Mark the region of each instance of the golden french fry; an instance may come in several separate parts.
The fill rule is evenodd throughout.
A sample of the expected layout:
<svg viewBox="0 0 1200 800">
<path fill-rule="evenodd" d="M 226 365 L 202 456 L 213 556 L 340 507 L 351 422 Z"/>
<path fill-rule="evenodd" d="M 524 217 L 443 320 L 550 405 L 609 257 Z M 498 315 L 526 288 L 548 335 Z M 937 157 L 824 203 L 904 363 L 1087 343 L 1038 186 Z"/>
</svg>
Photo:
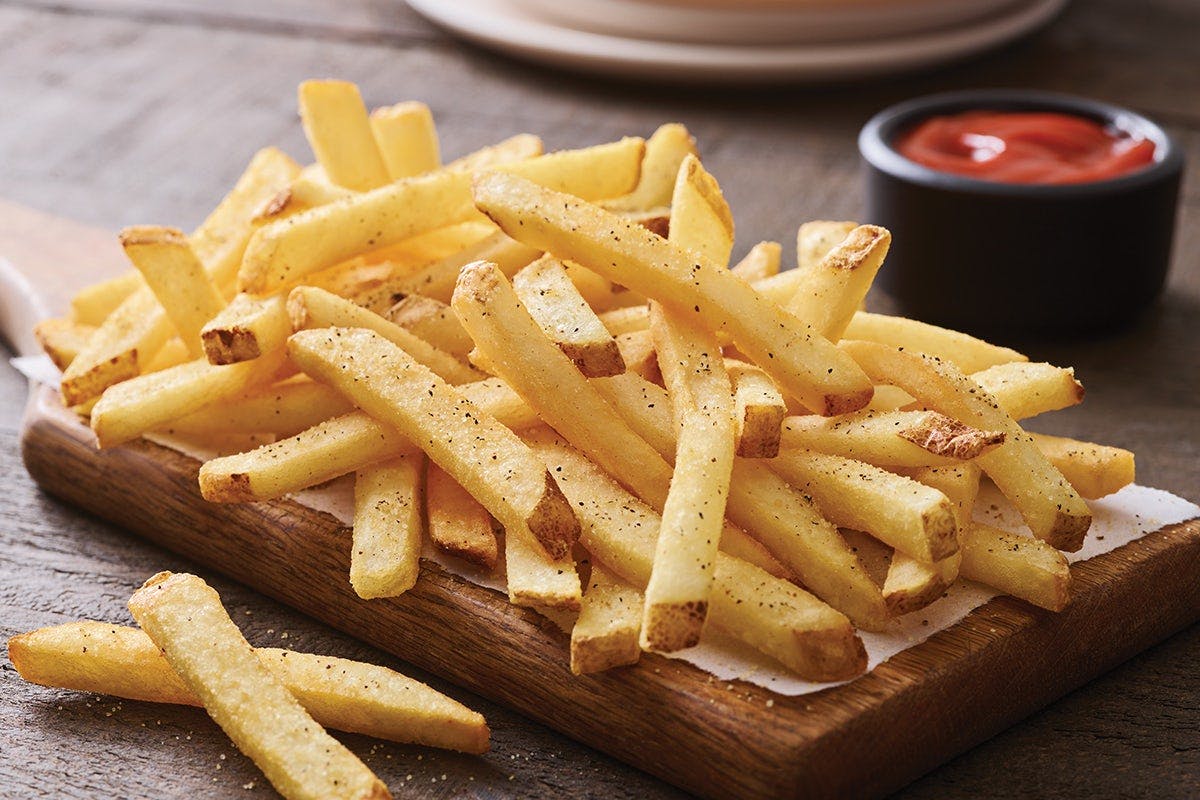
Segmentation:
<svg viewBox="0 0 1200 800">
<path fill-rule="evenodd" d="M 734 359 L 726 359 L 725 366 L 731 380 L 734 394 L 734 413 L 736 429 L 736 452 L 738 456 L 748 458 L 774 458 L 780 451 L 782 426 L 787 410 L 784 398 L 768 375 L 756 366 Z"/>
<path fill-rule="evenodd" d="M 236 397 L 209 406 L 173 421 L 163 428 L 163 432 L 208 437 L 221 433 L 244 434 L 271 434 L 278 437 L 290 437 L 306 429 L 337 416 L 353 411 L 354 406 L 335 390 L 312 381 L 305 376 L 297 376 L 272 385 L 258 388 Z"/>
<path fill-rule="evenodd" d="M 428 106 L 421 102 L 409 101 L 373 110 L 370 116 L 370 126 L 391 180 L 396 180 L 421 174 L 437 169 L 441 164 L 438 138 L 432 115 Z"/>
<path fill-rule="evenodd" d="M 358 87 L 350 82 L 334 80 L 308 80 L 301 83 L 298 90 L 300 116 L 307 139 L 323 171 L 334 184 L 359 192 L 376 188 L 390 182 L 389 173 L 379 149 Z"/>
<path fill-rule="evenodd" d="M 475 345 L 448 304 L 432 298 L 411 294 L 398 302 L 383 314 L 385 318 L 438 348 L 460 359 L 465 359 Z"/>
<path fill-rule="evenodd" d="M 845 339 L 871 341 L 937 357 L 955 364 L 962 372 L 973 373 L 996 365 L 1028 361 L 1027 357 L 1014 350 L 994 345 L 966 334 L 906 318 L 859 311 L 851 319 L 841 338 Z"/>
<path fill-rule="evenodd" d="M 639 640 L 643 600 L 642 593 L 618 578 L 598 563 L 593 562 L 587 588 L 583 595 L 580 613 L 571 631 L 570 644 L 570 667 L 573 674 L 589 674 L 635 663 L 639 660 L 641 652 Z"/>
<path fill-rule="evenodd" d="M 505 274 L 510 276 L 542 255 L 541 251 L 515 241 L 503 233 L 498 231 L 479 242 L 441 259 L 428 264 L 412 274 L 396 278 L 385 285 L 390 296 L 404 297 L 417 294 L 448 303 L 452 296 L 455 284 L 462 269 L 467 264 L 481 260 L 495 263 Z M 373 303 L 367 302 L 368 307 L 374 308 Z"/>
<path fill-rule="evenodd" d="M 270 204 L 265 208 L 259 221 L 265 224 L 307 209 L 324 205 L 352 197 L 357 193 L 353 190 L 333 183 L 323 166 L 319 162 L 303 168 L 287 188 Z"/>
<path fill-rule="evenodd" d="M 1015 420 L 1025 419 L 1040 414 L 1069 407 L 1081 403 L 1085 393 L 1083 385 L 1075 379 L 1073 369 L 1057 367 L 1046 363 L 1015 362 L 998 365 L 970 374 L 970 378 L 992 396 L 1006 413 Z"/>
<path fill-rule="evenodd" d="M 512 278 L 512 288 L 527 310 L 549 338 L 566 354 L 585 376 L 598 377 L 619 374 L 625 371 L 625 365 L 616 341 L 603 325 L 575 286 L 561 262 L 551 256 L 543 256 L 517 272 Z"/>
<path fill-rule="evenodd" d="M 53 318 L 40 321 L 34 328 L 34 335 L 47 355 L 60 370 L 65 370 L 81 351 L 86 347 L 97 330 L 95 326 L 74 321 L 70 319 Z"/>
<path fill-rule="evenodd" d="M 858 222 L 815 220 L 801 224 L 797 233 L 797 263 L 799 271 L 804 272 L 816 268 L 829 252 L 843 242 L 850 232 L 859 226 Z"/>
<path fill-rule="evenodd" d="M 1135 481 L 1135 457 L 1132 452 L 1119 448 L 1036 433 L 1031 435 L 1036 446 L 1064 476 L 1081 496 L 1087 499 L 1096 499 L 1113 493 Z"/>
<path fill-rule="evenodd" d="M 890 247 L 891 235 L 886 229 L 871 225 L 862 225 L 853 230 L 814 265 L 805 264 L 797 268 L 803 272 L 801 288 L 795 293 L 786 306 L 788 311 L 811 325 L 814 330 L 833 342 L 839 340 L 862 303 Z"/>
<path fill-rule="evenodd" d="M 491 516 L 479 502 L 445 471 L 431 463 L 426 472 L 426 501 L 429 537 L 434 546 L 445 552 L 491 570 L 495 568 L 498 557 L 498 545 Z"/>
<path fill-rule="evenodd" d="M 658 383 L 662 381 L 662 374 L 658 364 L 657 354 L 652 337 L 648 329 L 634 332 L 616 335 L 616 342 L 627 371 L 634 373 L 649 381 Z"/>
<path fill-rule="evenodd" d="M 1070 598 L 1071 574 L 1066 558 L 1048 543 L 974 522 L 960 532 L 960 539 L 962 559 L 960 571 L 964 577 L 977 581 L 1051 611 L 1058 611 L 1066 606 Z"/>
<path fill-rule="evenodd" d="M 136 270 L 130 270 L 120 275 L 83 288 L 70 299 L 71 319 L 78 323 L 95 327 L 101 325 L 104 321 L 123 301 L 137 290 L 146 287 L 142 277 Z"/>
<path fill-rule="evenodd" d="M 213 365 L 226 365 L 254 359 L 264 355 L 273 346 L 277 347 L 293 331 L 286 304 L 286 296 L 281 293 L 260 298 L 240 293 L 223 309 L 202 326 L 199 335 L 207 360 Z"/>
<path fill-rule="evenodd" d="M 471 753 L 487 752 L 490 733 L 482 716 L 424 684 L 386 668 L 345 659 L 272 648 L 256 648 L 255 654 L 322 726 L 399 742 L 414 743 Z M 200 699 L 177 675 L 153 640 L 138 628 L 82 620 L 13 636 L 9 641 L 9 657 L 24 680 L 41 685 L 152 702 L 201 705 Z"/>
<path fill-rule="evenodd" d="M 696 154 L 695 140 L 683 125 L 676 123 L 669 123 L 660 126 L 645 143 L 645 153 L 641 164 L 640 175 L 636 187 L 628 194 L 606 202 L 605 206 L 614 211 L 636 212 L 656 209 L 670 204 L 680 166 L 686 156 Z M 667 232 L 663 231 L 659 234 L 665 236 Z"/>
<path fill-rule="evenodd" d="M 472 172 L 491 168 L 505 164 L 534 158 L 543 154 L 543 144 L 540 138 L 531 134 L 518 134 L 496 144 L 487 146 L 444 165 L 446 169 L 451 171 Z"/>
<path fill-rule="evenodd" d="M 419 453 L 401 455 L 397 458 L 358 470 L 355 475 L 350 581 L 357 595 L 365 599 L 396 596 L 413 587 L 418 577 L 423 528 L 421 486 L 421 470 L 425 459 Z"/>
<path fill-rule="evenodd" d="M 962 557 L 961 551 L 936 562 L 931 563 L 915 559 L 899 551 L 895 551 L 890 562 L 883 588 L 883 596 L 891 613 L 898 616 L 924 608 L 941 597 L 958 576 Z"/>
<path fill-rule="evenodd" d="M 383 783 L 354 755 L 313 720 L 279 678 L 266 667 L 226 613 L 216 592 L 195 575 L 162 573 L 153 577 L 129 599 L 129 607 L 138 623 L 163 652 L 169 664 L 241 751 L 250 757 L 282 796 L 297 799 L 379 800 L 391 797 Z"/>
<path fill-rule="evenodd" d="M 780 272 L 781 252 L 781 246 L 778 242 L 764 241 L 755 245 L 739 263 L 731 267 L 731 271 L 744 280 L 753 284 L 757 280 L 774 276 Z"/>
<path fill-rule="evenodd" d="M 580 264 L 612 280 L 664 303 L 682 314 L 693 314 L 711 328 L 726 328 L 737 346 L 773 377 L 783 390 L 814 410 L 831 415 L 855 410 L 869 403 L 873 386 L 853 360 L 835 353 L 835 347 L 778 306 L 765 300 L 748 284 L 717 265 L 695 257 L 645 229 L 579 199 L 540 187 L 518 176 L 492 172 L 480 175 L 474 182 L 476 205 L 512 237 Z"/>
</svg>

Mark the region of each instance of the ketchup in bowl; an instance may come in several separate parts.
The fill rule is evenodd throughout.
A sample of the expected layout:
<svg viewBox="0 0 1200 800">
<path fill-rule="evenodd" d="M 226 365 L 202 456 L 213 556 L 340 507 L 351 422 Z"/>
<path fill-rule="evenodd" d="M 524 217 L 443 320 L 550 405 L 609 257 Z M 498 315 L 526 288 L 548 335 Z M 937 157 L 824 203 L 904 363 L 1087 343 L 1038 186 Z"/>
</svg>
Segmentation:
<svg viewBox="0 0 1200 800">
<path fill-rule="evenodd" d="M 901 135 L 894 143 L 896 150 L 910 160 L 932 169 L 982 180 L 1020 184 L 1069 184 L 1102 181 L 1139 170 L 1154 162 L 1155 143 L 1138 135 L 1077 115 L 1048 111 L 1005 111 L 973 110 L 954 114 L 929 117 Z"/>
</svg>

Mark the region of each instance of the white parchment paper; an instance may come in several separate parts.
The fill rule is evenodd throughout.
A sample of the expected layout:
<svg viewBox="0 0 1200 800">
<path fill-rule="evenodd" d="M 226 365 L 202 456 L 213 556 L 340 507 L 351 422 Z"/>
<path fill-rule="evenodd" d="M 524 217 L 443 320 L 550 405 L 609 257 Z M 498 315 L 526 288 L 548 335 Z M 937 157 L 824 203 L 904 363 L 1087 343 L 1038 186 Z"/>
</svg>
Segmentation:
<svg viewBox="0 0 1200 800">
<path fill-rule="evenodd" d="M 1104 554 L 1165 526 L 1200 517 L 1200 506 L 1161 490 L 1133 485 L 1100 500 L 1088 502 L 1095 517 L 1082 550 L 1066 556 L 1072 563 Z M 938 602 L 893 621 L 885 632 L 859 632 L 868 653 L 868 671 L 900 652 L 949 627 L 999 593 L 973 582 L 959 579 Z M 744 644 L 713 631 L 706 631 L 704 641 L 697 647 L 671 655 L 694 665 L 721 680 L 743 680 L 786 696 L 806 695 L 838 684 L 803 681 Z M 320 487 L 290 496 L 296 502 L 331 515 L 349 526 L 353 516 L 353 481 L 349 475 Z M 1017 512 L 995 488 L 985 480 L 975 506 L 975 519 L 1014 532 L 1029 533 Z M 505 592 L 503 574 L 491 574 L 434 549 L 427 543 L 422 557 L 437 563 L 448 571 L 481 586 Z M 13 359 L 14 366 L 31 380 L 57 387 L 59 372 L 45 355 Z M 215 454 L 177 437 L 151 434 L 150 440 L 204 461 Z M 41 409 L 46 413 L 80 422 L 73 413 L 56 404 Z"/>
</svg>

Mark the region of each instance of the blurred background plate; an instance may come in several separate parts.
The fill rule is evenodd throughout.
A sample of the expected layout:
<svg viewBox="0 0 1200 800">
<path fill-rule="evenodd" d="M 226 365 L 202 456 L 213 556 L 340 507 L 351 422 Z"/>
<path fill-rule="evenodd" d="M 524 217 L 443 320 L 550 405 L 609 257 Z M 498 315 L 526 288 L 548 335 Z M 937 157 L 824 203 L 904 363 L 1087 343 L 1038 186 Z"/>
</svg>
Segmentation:
<svg viewBox="0 0 1200 800">
<path fill-rule="evenodd" d="M 407 0 L 412 8 L 430 20 L 479 45 L 523 59 L 577 70 L 627 78 L 652 79 L 684 83 L 807 82 L 854 79 L 930 67 L 1003 45 L 1046 24 L 1060 12 L 1068 0 L 1021 0 L 978 20 L 920 33 L 849 41 L 779 45 L 702 43 L 625 37 L 574 28 L 520 4 L 540 0 Z M 642 8 L 666 4 L 638 3 Z"/>
</svg>

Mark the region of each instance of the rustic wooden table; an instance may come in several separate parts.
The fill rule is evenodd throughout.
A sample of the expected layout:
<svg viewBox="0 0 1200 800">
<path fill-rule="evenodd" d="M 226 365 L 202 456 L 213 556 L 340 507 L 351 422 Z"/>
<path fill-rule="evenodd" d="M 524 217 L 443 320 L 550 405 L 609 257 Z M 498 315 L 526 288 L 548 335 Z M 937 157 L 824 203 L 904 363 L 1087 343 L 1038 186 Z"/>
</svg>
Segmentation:
<svg viewBox="0 0 1200 800">
<path fill-rule="evenodd" d="M 762 238 L 788 239 L 798 222 L 813 217 L 854 218 L 861 208 L 854 134 L 872 111 L 899 99 L 935 90 L 991 85 L 1032 86 L 1084 94 L 1134 107 L 1162 121 L 1200 164 L 1200 70 L 1195 69 L 1200 9 L 1194 0 L 1078 1 L 1049 29 L 1021 45 L 926 76 L 828 89 L 712 92 L 604 82 L 511 62 L 465 47 L 424 23 L 397 0 L 239 0 L 0 0 L 0 196 L 113 229 L 131 223 L 195 224 L 230 184 L 253 149 L 273 141 L 299 157 L 307 153 L 295 117 L 294 86 L 305 77 L 334 75 L 358 81 L 371 104 L 418 97 L 435 109 L 445 153 L 453 155 L 520 130 L 539 132 L 551 147 L 574 146 L 652 130 L 660 121 L 682 120 L 697 134 L 708 165 L 722 180 L 738 218 L 740 249 Z M 1195 626 L 909 786 L 899 797 L 1187 797 L 1200 795 L 1200 678 L 1200 629 Z M 3 653 L 0 659 L 0 797 L 270 797 L 270 787 L 201 711 L 76 695 L 24 685 Z M 1127 333 L 1097 341 L 1025 344 L 1031 356 L 1075 366 L 1090 390 L 1087 403 L 1048 422 L 1056 430 L 1137 450 L 1141 482 L 1200 499 L 1200 180 L 1186 180 L 1169 293 L 1152 316 Z M 0 507 L 0 636 L 85 616 L 127 622 L 126 598 L 145 577 L 160 569 L 188 569 L 187 562 L 39 494 L 22 469 L 15 445 L 26 386 L 5 363 L 0 366 L 0 475 L 7 479 Z M 507 711 L 434 680 L 430 681 L 485 713 L 493 729 L 493 751 L 482 759 L 346 737 L 397 793 L 419 797 L 673 797 L 679 791 Z M 402 666 L 395 660 L 228 581 L 209 575 L 252 640 Z"/>
</svg>

